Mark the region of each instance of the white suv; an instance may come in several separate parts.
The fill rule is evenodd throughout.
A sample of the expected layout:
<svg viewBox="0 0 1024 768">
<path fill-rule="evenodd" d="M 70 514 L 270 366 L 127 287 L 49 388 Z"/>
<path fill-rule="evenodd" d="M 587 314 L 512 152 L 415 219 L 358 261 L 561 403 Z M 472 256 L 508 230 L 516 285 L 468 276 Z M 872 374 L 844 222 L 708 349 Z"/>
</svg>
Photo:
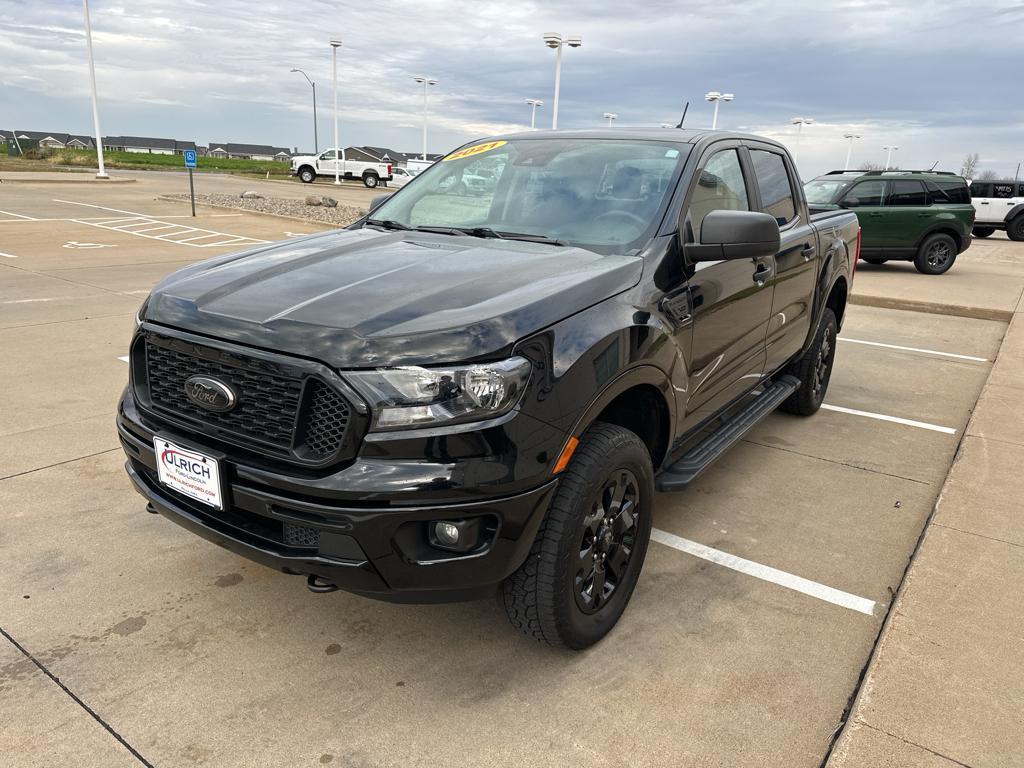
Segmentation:
<svg viewBox="0 0 1024 768">
<path fill-rule="evenodd" d="M 1011 240 L 1024 241 L 1024 181 L 983 181 L 979 180 L 971 182 L 970 187 L 972 202 L 976 212 L 976 219 L 972 234 L 979 237 L 988 237 L 997 229 L 1005 230 Z"/>
</svg>

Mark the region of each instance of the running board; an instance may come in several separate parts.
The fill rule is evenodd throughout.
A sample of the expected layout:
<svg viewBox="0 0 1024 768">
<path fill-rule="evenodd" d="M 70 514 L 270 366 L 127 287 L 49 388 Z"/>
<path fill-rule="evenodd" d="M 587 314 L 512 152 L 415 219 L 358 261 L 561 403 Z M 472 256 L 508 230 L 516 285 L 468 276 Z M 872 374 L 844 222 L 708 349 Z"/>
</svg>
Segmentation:
<svg viewBox="0 0 1024 768">
<path fill-rule="evenodd" d="M 660 472 L 656 478 L 656 488 L 660 491 L 675 491 L 684 490 L 706 469 L 749 431 L 772 412 L 800 386 L 799 380 L 793 376 L 784 375 L 767 385 L 755 399 L 721 423 L 717 429 L 692 448 L 677 461 Z"/>
</svg>

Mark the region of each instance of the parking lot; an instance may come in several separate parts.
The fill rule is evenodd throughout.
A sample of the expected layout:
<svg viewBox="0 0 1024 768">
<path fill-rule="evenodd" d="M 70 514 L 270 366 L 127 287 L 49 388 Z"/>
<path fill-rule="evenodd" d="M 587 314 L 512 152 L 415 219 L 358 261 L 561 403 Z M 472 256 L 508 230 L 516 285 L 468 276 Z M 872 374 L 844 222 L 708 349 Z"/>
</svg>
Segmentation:
<svg viewBox="0 0 1024 768">
<path fill-rule="evenodd" d="M 974 244 L 946 277 L 913 275 L 911 265 L 860 266 L 854 291 L 869 291 L 875 306 L 850 305 L 825 408 L 810 420 L 773 414 L 685 493 L 658 496 L 653 543 L 634 599 L 616 630 L 598 646 L 577 655 L 532 644 L 513 630 L 493 601 L 436 606 L 392 606 L 340 593 L 313 596 L 300 579 L 286 577 L 213 546 L 146 510 L 125 476 L 113 421 L 133 314 L 150 287 L 164 274 L 197 260 L 324 228 L 296 221 L 203 208 L 191 219 L 187 205 L 156 199 L 182 184 L 173 174 L 141 174 L 133 184 L 21 184 L 0 186 L 0 319 L 6 396 L 0 415 L 0 732 L 16 765 L 290 766 L 579 765 L 672 765 L 819 766 L 828 754 L 1007 329 L 997 307 L 1000 291 L 1020 297 L 1023 246 L 998 236 Z M 950 309 L 940 314 L 891 308 L 927 284 Z M 237 179 L 210 180 L 232 192 L 254 185 Z M 351 188 L 352 199 L 367 202 L 373 193 Z M 956 310 L 977 295 L 974 313 Z"/>
</svg>

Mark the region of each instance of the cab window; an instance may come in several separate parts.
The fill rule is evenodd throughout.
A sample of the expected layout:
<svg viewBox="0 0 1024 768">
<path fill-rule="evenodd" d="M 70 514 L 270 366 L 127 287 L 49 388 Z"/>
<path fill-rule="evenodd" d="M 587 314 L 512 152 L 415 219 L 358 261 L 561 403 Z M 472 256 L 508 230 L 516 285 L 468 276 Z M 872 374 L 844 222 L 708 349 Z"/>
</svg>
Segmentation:
<svg viewBox="0 0 1024 768">
<path fill-rule="evenodd" d="M 750 155 L 753 163 L 754 171 L 761 197 L 762 211 L 775 217 L 780 226 L 787 224 L 796 217 L 795 201 L 796 197 L 782 155 L 764 150 L 751 150 Z"/>
<path fill-rule="evenodd" d="M 330 150 L 322 153 L 319 157 L 320 160 L 335 160 L 337 156 L 336 150 Z"/>
<path fill-rule="evenodd" d="M 700 242 L 701 225 L 705 216 L 713 210 L 750 210 L 749 199 L 738 154 L 735 148 L 718 152 L 711 156 L 702 170 L 698 171 L 696 184 L 692 192 L 685 225 L 688 241 Z"/>
<path fill-rule="evenodd" d="M 992 197 L 992 184 L 989 182 L 973 182 L 970 186 L 970 190 L 972 198 L 988 198 Z"/>
<path fill-rule="evenodd" d="M 999 199 L 1008 199 L 1013 197 L 1014 187 L 1013 183 L 1003 183 L 997 182 L 993 184 L 993 197 Z"/>
</svg>

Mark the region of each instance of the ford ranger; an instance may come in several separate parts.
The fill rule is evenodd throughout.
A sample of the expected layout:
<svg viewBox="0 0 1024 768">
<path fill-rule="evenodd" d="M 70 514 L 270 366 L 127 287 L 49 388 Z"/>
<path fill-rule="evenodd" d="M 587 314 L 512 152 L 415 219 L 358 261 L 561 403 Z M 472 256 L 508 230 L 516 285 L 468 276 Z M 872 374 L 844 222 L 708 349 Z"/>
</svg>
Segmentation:
<svg viewBox="0 0 1024 768">
<path fill-rule="evenodd" d="M 681 491 L 771 411 L 813 415 L 825 398 L 858 253 L 859 229 L 854 213 L 840 209 L 810 216 L 794 164 L 783 145 L 760 137 L 702 130 L 605 129 L 509 135 L 470 144 L 444 157 L 349 227 L 189 265 L 161 281 L 141 306 L 130 348 L 130 380 L 118 407 L 117 424 L 129 478 L 153 511 L 234 552 L 289 574 L 303 574 L 313 592 L 340 590 L 400 602 L 439 602 L 497 594 L 513 625 L 539 641 L 576 649 L 596 643 L 618 622 L 637 584 L 651 534 L 656 491 Z M 481 193 L 464 182 L 482 168 L 495 170 L 495 183 Z"/>
</svg>

